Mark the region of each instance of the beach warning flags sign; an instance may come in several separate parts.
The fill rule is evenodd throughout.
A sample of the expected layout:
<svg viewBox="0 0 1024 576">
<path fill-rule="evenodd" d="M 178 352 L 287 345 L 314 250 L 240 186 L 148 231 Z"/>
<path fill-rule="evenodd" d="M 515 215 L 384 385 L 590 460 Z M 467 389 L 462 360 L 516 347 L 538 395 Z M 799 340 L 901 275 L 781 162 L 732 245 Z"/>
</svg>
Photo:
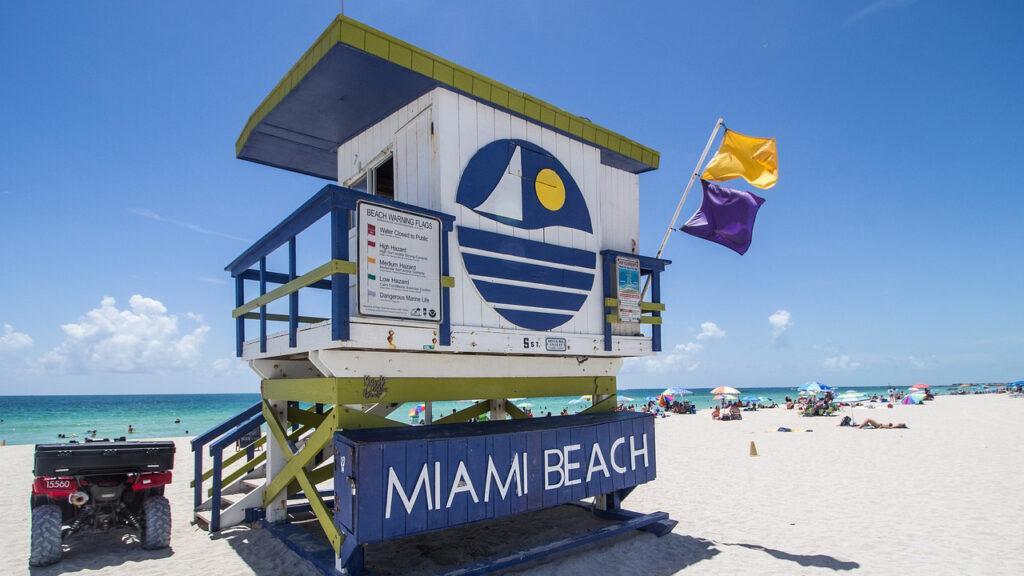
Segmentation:
<svg viewBox="0 0 1024 576">
<path fill-rule="evenodd" d="M 720 182 L 739 178 L 743 178 L 752 185 L 762 189 L 768 189 L 774 186 L 778 178 L 778 161 L 776 140 L 772 138 L 763 138 L 749 136 L 727 129 L 717 152 L 706 167 L 701 177 L 701 179 Z"/>
</svg>

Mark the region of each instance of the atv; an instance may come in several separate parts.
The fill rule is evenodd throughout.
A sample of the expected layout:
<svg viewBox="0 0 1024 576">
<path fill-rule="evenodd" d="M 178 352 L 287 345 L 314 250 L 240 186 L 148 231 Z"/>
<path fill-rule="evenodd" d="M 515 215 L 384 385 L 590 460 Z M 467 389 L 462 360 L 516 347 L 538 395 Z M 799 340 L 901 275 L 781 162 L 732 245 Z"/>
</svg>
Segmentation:
<svg viewBox="0 0 1024 576">
<path fill-rule="evenodd" d="M 31 546 L 29 563 L 33 566 L 49 565 L 61 560 L 63 542 L 70 536 L 84 529 L 106 531 L 114 529 L 126 529 L 135 533 L 145 550 L 169 547 L 171 526 L 170 505 L 164 494 L 164 487 L 171 482 L 175 446 L 171 441 L 129 442 L 119 438 L 78 443 L 36 445 L 31 498 Z"/>
</svg>

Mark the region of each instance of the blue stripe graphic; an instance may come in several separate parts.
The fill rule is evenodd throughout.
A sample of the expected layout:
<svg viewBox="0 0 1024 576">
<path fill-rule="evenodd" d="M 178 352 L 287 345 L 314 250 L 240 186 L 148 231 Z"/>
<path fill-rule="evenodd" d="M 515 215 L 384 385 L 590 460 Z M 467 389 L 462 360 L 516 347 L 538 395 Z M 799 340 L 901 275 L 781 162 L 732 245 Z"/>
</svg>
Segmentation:
<svg viewBox="0 0 1024 576">
<path fill-rule="evenodd" d="M 508 279 L 573 289 L 590 290 L 593 284 L 594 274 L 549 267 L 507 260 L 473 254 L 463 253 L 463 258 L 467 271 L 472 275 Z"/>
<path fill-rule="evenodd" d="M 557 314 L 518 310 L 499 308 L 494 308 L 498 313 L 514 324 L 523 328 L 540 331 L 549 330 L 568 322 L 572 316 Z"/>
<path fill-rule="evenodd" d="M 553 245 L 526 239 L 475 229 L 466 228 L 458 226 L 458 239 L 461 246 L 554 263 L 594 269 L 596 258 L 595 253 L 579 249 Z"/>
<path fill-rule="evenodd" d="M 528 287 L 501 284 L 475 279 L 474 284 L 487 302 L 494 304 L 509 304 L 573 311 L 579 311 L 588 296 L 584 294 L 567 293 Z"/>
</svg>

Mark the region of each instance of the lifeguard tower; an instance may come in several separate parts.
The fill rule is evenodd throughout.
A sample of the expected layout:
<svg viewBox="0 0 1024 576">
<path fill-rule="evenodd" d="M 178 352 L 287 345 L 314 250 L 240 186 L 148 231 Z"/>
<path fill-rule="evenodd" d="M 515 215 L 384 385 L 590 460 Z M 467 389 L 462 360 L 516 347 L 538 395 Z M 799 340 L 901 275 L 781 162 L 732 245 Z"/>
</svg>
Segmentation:
<svg viewBox="0 0 1024 576">
<path fill-rule="evenodd" d="M 616 376 L 625 358 L 650 355 L 661 349 L 660 274 L 669 262 L 639 255 L 639 173 L 658 168 L 659 153 L 598 125 L 348 18 L 338 16 L 251 115 L 235 146 L 238 158 L 329 180 L 327 184 L 226 267 L 235 282 L 236 353 L 261 377 L 262 402 L 194 439 L 196 522 L 212 531 L 257 519 L 280 531 L 301 512 L 315 516 L 330 546 L 331 569 L 355 574 L 361 569 L 363 544 L 588 499 L 594 512 L 620 521 L 613 529 L 582 535 L 516 556 L 521 562 L 629 529 L 670 530 L 665 513 L 642 515 L 621 510 L 620 502 L 635 486 L 655 478 L 654 425 L 650 416 L 616 412 Z M 588 396 L 591 404 L 575 417 L 532 418 L 510 398 Z M 422 403 L 424 426 L 410 426 L 387 416 L 404 403 Z M 462 411 L 435 415 L 432 402 L 471 401 Z M 479 573 L 508 565 L 507 561 L 474 568 Z M 643 282 L 650 282 L 649 301 L 640 301 Z M 245 448 L 226 457 L 223 451 L 234 444 Z M 316 546 L 303 539 L 305 556 Z"/>
</svg>

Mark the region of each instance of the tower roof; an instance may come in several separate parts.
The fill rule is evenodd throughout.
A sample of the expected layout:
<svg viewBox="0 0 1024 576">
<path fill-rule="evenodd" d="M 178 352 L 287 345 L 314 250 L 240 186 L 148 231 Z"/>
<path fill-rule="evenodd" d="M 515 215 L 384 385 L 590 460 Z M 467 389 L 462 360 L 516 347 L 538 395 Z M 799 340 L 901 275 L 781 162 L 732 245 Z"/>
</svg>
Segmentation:
<svg viewBox="0 0 1024 576">
<path fill-rule="evenodd" d="M 659 161 L 658 152 L 580 117 L 458 65 L 340 14 L 304 54 L 251 115 L 236 143 L 236 153 L 239 158 L 332 180 L 337 178 L 337 147 L 414 99 L 436 87 L 443 87 L 559 132 L 600 149 L 602 163 L 634 173 L 657 169 Z"/>
</svg>

